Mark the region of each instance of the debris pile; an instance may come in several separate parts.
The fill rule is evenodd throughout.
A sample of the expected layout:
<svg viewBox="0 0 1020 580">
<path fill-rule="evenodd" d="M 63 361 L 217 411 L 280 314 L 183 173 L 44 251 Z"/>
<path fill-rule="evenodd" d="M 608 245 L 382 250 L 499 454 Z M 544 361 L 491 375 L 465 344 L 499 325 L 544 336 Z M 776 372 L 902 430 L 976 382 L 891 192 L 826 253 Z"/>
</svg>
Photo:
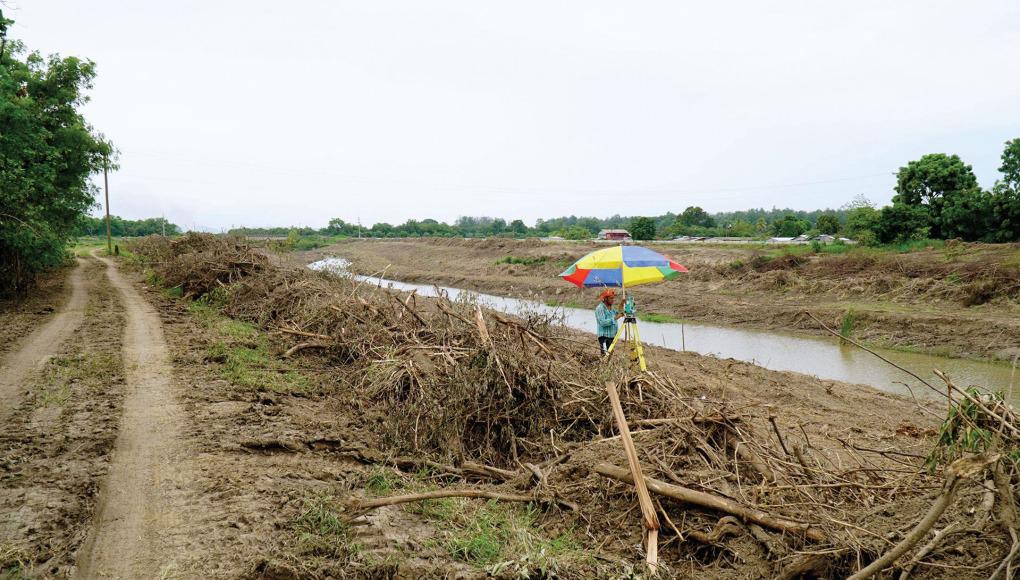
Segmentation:
<svg viewBox="0 0 1020 580">
<path fill-rule="evenodd" d="M 617 385 L 648 487 L 661 520 L 660 574 L 727 577 L 845 577 L 877 561 L 885 570 L 920 577 L 942 577 L 947 566 L 961 577 L 987 577 L 1001 562 L 1000 578 L 1013 573 L 1012 562 L 1020 548 L 1014 500 L 1018 489 L 1016 432 L 1020 425 L 1008 406 L 972 396 L 950 416 L 944 442 L 959 451 L 931 458 L 890 448 L 871 448 L 847 439 L 814 440 L 805 432 L 793 441 L 769 408 L 741 406 L 700 395 L 661 373 L 632 374 L 625 368 L 600 361 L 592 345 L 544 316 L 511 317 L 485 310 L 469 300 L 419 299 L 415 294 L 390 291 L 353 278 L 276 265 L 268 256 L 228 238 L 191 234 L 178 240 L 148 239 L 133 248 L 164 284 L 180 287 L 184 295 L 220 304 L 225 313 L 286 337 L 286 356 L 315 352 L 344 369 L 342 387 L 359 394 L 359 404 L 382 412 L 386 460 L 366 458 L 399 469 L 426 466 L 443 474 L 449 488 L 409 496 L 349 501 L 352 518 L 380 506 L 452 495 L 510 501 L 534 501 L 546 507 L 545 519 L 585 535 L 593 552 L 634 559 L 640 528 L 634 489 L 607 396 L 606 383 Z M 938 504 L 957 528 L 955 535 L 910 531 Z M 579 570 L 560 572 L 573 577 L 592 573 L 590 561 Z M 948 480 L 956 482 L 947 501 Z"/>
</svg>

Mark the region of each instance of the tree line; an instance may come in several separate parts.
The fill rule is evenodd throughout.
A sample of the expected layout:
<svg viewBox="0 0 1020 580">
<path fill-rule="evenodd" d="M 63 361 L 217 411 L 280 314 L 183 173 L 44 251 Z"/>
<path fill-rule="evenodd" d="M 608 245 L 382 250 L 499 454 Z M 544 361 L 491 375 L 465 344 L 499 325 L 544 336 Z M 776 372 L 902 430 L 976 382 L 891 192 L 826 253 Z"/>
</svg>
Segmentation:
<svg viewBox="0 0 1020 580">
<path fill-rule="evenodd" d="M 989 191 L 980 188 L 972 169 L 957 156 L 938 153 L 926 155 L 897 170 L 892 204 L 880 208 L 861 194 L 839 208 L 808 211 L 775 208 L 709 213 L 697 206 L 691 206 L 678 213 L 668 212 L 659 216 L 561 217 L 537 220 L 533 227 L 518 219 L 508 221 L 502 218 L 464 216 L 449 224 L 433 219 L 409 220 L 402 224 L 376 223 L 369 228 L 334 217 L 325 228 L 241 228 L 230 230 L 232 234 L 266 236 L 311 235 L 357 237 L 538 237 L 557 236 L 569 239 L 590 239 L 604 229 L 627 229 L 636 240 L 669 239 L 682 235 L 697 236 L 760 238 L 826 234 L 847 237 L 866 245 L 901 242 L 911 240 L 960 238 L 967 241 L 1008 242 L 1020 240 L 1020 137 L 1007 142 L 1001 156 L 1000 177 Z"/>
<path fill-rule="evenodd" d="M 162 217 L 131 220 L 111 215 L 110 220 L 111 235 L 117 237 L 138 237 L 156 234 L 170 236 L 182 233 L 181 228 Z M 106 235 L 106 222 L 105 217 L 94 217 L 85 215 L 81 217 L 75 229 L 75 236 L 79 237 L 86 236 L 97 236 L 101 237 Z"/>
</svg>

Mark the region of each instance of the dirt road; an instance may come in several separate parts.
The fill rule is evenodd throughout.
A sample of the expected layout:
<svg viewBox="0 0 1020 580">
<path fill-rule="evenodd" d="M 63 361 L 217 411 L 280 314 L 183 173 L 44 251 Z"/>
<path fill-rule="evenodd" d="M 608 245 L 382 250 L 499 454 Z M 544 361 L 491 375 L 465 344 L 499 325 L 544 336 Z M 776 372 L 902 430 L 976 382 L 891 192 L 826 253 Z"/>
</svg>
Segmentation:
<svg viewBox="0 0 1020 580">
<path fill-rule="evenodd" d="M 47 323 L 33 332 L 12 352 L 0 364 L 0 420 L 4 419 L 8 413 L 17 405 L 23 394 L 23 385 L 26 379 L 32 372 L 40 370 L 49 358 L 55 354 L 62 343 L 82 322 L 87 296 L 86 289 L 82 279 L 82 265 L 79 261 L 68 278 L 72 289 L 70 300 Z"/>
<path fill-rule="evenodd" d="M 100 258 L 106 265 L 108 278 L 121 295 L 126 311 L 127 320 L 123 340 L 123 353 L 127 388 L 120 428 L 108 477 L 104 484 L 93 532 L 79 560 L 79 577 L 147 578 L 156 577 L 172 559 L 161 536 L 173 516 L 162 493 L 178 476 L 176 462 L 178 428 L 183 414 L 170 389 L 171 368 L 159 317 L 155 310 L 120 274 L 112 261 Z"/>
</svg>

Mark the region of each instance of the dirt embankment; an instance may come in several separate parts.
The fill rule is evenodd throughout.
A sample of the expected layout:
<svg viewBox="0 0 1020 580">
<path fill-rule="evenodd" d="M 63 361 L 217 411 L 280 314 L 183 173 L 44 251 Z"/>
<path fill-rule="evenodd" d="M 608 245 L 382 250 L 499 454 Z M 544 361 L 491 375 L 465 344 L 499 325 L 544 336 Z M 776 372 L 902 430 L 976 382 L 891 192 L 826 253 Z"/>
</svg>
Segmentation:
<svg viewBox="0 0 1020 580">
<path fill-rule="evenodd" d="M 663 523 L 660 557 L 667 575 L 679 577 L 773 577 L 802 570 L 820 577 L 844 577 L 888 550 L 940 494 L 941 475 L 929 475 L 921 464 L 932 444 L 940 410 L 870 389 L 691 354 L 650 349 L 654 376 L 630 376 L 621 366 L 596 364 L 589 337 L 555 329 L 538 319 L 506 320 L 466 304 L 410 298 L 297 269 L 277 268 L 244 247 L 194 238 L 173 248 L 148 248 L 153 267 L 165 284 L 200 302 L 182 302 L 152 292 L 163 319 L 188 418 L 181 437 L 196 447 L 196 508 L 181 529 L 192 530 L 177 569 L 182 575 L 287 577 L 398 576 L 513 577 L 555 570 L 562 578 L 619 575 L 640 567 L 641 526 L 632 487 L 604 478 L 594 469 L 599 462 L 626 465 L 601 386 L 606 378 L 617 378 L 647 476 L 788 519 L 798 531 L 787 532 L 660 496 L 655 498 Z M 959 534 L 915 568 L 916 578 L 936 578 L 950 565 L 960 578 L 982 577 L 1009 552 L 1008 535 L 990 517 L 982 488 L 969 483 L 944 517 L 978 531 Z M 451 498 L 364 511 L 367 500 L 438 489 L 533 497 L 534 506 Z"/>
<path fill-rule="evenodd" d="M 821 334 L 826 332 L 802 313 L 807 309 L 838 329 L 846 318 L 850 318 L 853 337 L 881 345 L 954 356 L 1011 360 L 1020 353 L 1020 245 L 947 244 L 944 249 L 898 254 L 861 249 L 838 255 L 801 253 L 785 254 L 783 249 L 656 244 L 654 248 L 669 254 L 689 267 L 692 272 L 669 284 L 640 288 L 642 310 L 700 322 Z M 318 256 L 339 255 L 351 260 L 358 273 L 380 273 L 397 280 L 461 287 L 494 294 L 526 297 L 584 307 L 596 303 L 595 290 L 578 290 L 555 277 L 571 262 L 600 245 L 586 243 L 492 240 L 351 240 L 299 256 L 306 260 Z"/>
</svg>

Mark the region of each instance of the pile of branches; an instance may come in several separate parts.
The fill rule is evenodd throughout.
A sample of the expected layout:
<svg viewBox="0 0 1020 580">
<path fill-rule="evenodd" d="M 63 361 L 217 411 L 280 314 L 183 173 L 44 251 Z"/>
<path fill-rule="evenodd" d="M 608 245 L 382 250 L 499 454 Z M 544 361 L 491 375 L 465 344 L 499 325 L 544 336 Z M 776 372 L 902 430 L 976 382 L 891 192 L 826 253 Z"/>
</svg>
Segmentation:
<svg viewBox="0 0 1020 580">
<path fill-rule="evenodd" d="M 246 277 L 265 270 L 269 263 L 268 257 L 241 240 L 227 237 L 220 237 L 192 232 L 175 240 L 155 235 L 132 241 L 131 248 L 157 275 L 163 285 L 169 288 L 180 288 L 184 297 L 193 298 L 204 296 Z"/>
<path fill-rule="evenodd" d="M 952 505 L 963 480 L 977 478 L 989 468 L 987 448 L 968 448 L 966 454 L 933 458 L 936 469 L 925 469 L 925 456 L 859 445 L 851 439 L 812 440 L 805 431 L 793 441 L 768 409 L 741 407 L 697 395 L 668 376 L 652 373 L 637 375 L 599 359 L 596 349 L 547 317 L 538 315 L 508 316 L 483 309 L 469 300 L 427 299 L 382 288 L 357 278 L 282 266 L 239 242 L 206 235 L 191 235 L 177 242 L 155 239 L 135 245 L 158 277 L 195 298 L 215 294 L 225 313 L 288 337 L 287 357 L 308 349 L 322 352 L 345 372 L 339 375 L 357 405 L 382 417 L 386 457 L 366 456 L 362 459 L 402 469 L 431 468 L 449 481 L 471 482 L 473 487 L 370 500 L 354 500 L 352 515 L 383 505 L 453 495 L 515 501 L 542 501 L 576 530 L 586 530 L 595 544 L 631 552 L 636 531 L 634 492 L 604 385 L 615 382 L 662 522 L 663 549 L 675 544 L 669 562 L 731 571 L 757 568 L 760 575 L 790 578 L 847 576 L 876 561 L 880 570 L 894 564 L 906 575 L 946 539 L 938 534 L 919 549 L 915 546 L 933 531 L 926 509 L 941 506 L 935 520 Z M 1013 436 L 1020 426 L 1005 405 L 982 402 L 957 415 L 987 431 L 990 418 L 976 414 L 983 406 L 1004 422 L 998 433 Z M 1003 561 L 1003 573 L 1009 573 L 1020 542 L 1012 520 L 1003 526 L 1017 540 Z M 1008 471 L 1004 481 L 1011 503 L 1016 491 L 1016 473 Z M 937 471 L 946 465 L 954 483 L 948 495 Z M 904 522 L 919 521 L 928 527 L 904 535 Z M 946 434 L 955 440 L 969 423 Z M 965 518 L 963 508 L 953 508 L 953 518 Z M 889 548 L 909 544 L 897 554 Z"/>
<path fill-rule="evenodd" d="M 496 466 L 515 465 L 521 456 L 552 452 L 548 440 L 579 441 L 609 430 L 611 419 L 601 386 L 616 368 L 602 364 L 592 343 L 578 341 L 546 315 L 512 317 L 482 309 L 469 300 L 452 301 L 445 297 L 425 301 L 348 277 L 271 264 L 269 258 L 237 240 L 203 234 L 190 234 L 176 241 L 152 238 L 133 246 L 165 285 L 181 287 L 186 298 L 217 294 L 226 314 L 288 336 L 294 341 L 289 354 L 308 349 L 322 350 L 344 369 L 345 384 L 369 404 L 382 405 L 389 444 L 402 451 L 431 454 L 453 461 L 472 459 Z M 663 412 L 666 404 L 661 397 L 649 397 L 637 416 L 648 416 Z"/>
</svg>

